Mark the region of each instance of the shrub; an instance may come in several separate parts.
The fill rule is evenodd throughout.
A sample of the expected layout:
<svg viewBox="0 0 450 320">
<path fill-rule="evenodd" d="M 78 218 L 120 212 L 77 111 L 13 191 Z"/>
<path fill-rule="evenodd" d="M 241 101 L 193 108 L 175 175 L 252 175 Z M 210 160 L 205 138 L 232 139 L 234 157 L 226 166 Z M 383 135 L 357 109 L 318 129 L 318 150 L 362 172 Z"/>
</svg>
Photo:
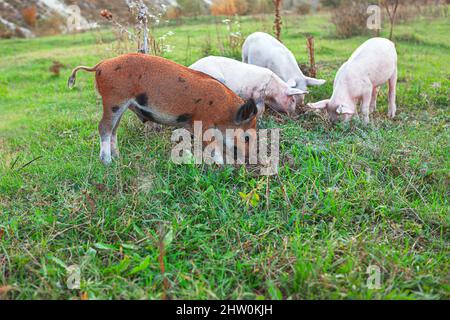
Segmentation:
<svg viewBox="0 0 450 320">
<path fill-rule="evenodd" d="M 234 0 L 237 12 L 237 14 L 242 15 L 247 14 L 249 9 L 249 6 L 247 0 Z"/>
<path fill-rule="evenodd" d="M 431 16 L 433 17 L 446 16 L 447 6 L 442 3 L 443 2 L 434 4 L 430 3 L 426 0 L 412 0 L 408 1 L 404 0 L 400 0 L 398 9 L 395 18 L 396 23 L 402 23 L 410 21 L 416 19 L 421 16 Z M 385 19 L 389 19 L 385 9 Z"/>
<path fill-rule="evenodd" d="M 367 31 L 367 21 L 368 15 L 366 12 L 369 3 L 364 1 L 343 1 L 333 12 L 331 21 L 335 25 L 336 29 L 336 33 L 338 37 L 347 38 L 353 36 L 365 34 Z"/>
<path fill-rule="evenodd" d="M 325 7 L 331 7 L 335 8 L 339 7 L 340 3 L 341 5 L 341 0 L 321 0 L 321 4 Z"/>
<path fill-rule="evenodd" d="M 206 8 L 205 3 L 203 0 L 178 0 L 177 3 L 182 15 L 187 16 L 191 16 L 196 17 L 206 12 Z"/>
<path fill-rule="evenodd" d="M 313 6 L 313 0 L 283 0 L 282 2 L 282 6 L 284 10 L 290 11 L 301 15 L 306 15 L 310 13 Z"/>
<path fill-rule="evenodd" d="M 23 18 L 25 22 L 28 26 L 34 27 L 36 26 L 37 16 L 37 11 L 36 6 L 30 6 L 25 8 L 24 8 L 21 13 Z"/>
<path fill-rule="evenodd" d="M 272 13 L 274 9 L 274 5 L 273 0 L 255 0 L 249 2 L 249 12 L 253 14 L 257 14 Z"/>
<path fill-rule="evenodd" d="M 246 0 L 214 0 L 211 6 L 211 14 L 217 16 L 223 15 L 227 16 L 236 15 L 234 14 L 242 15 L 247 13 L 248 9 L 248 4 Z"/>
<path fill-rule="evenodd" d="M 181 18 L 183 14 L 182 9 L 178 6 L 170 6 L 167 10 L 165 14 L 165 18 L 166 18 L 169 20 L 175 20 L 179 21 Z"/>
<path fill-rule="evenodd" d="M 51 13 L 53 14 L 46 15 L 45 18 L 41 19 L 38 20 L 36 26 L 36 30 L 38 30 L 38 34 L 41 35 L 54 35 L 59 34 L 63 31 L 63 27 L 66 23 L 66 19 L 63 17 L 55 13 Z"/>
<path fill-rule="evenodd" d="M 308 15 L 311 11 L 311 5 L 309 3 L 303 2 L 295 7 L 295 10 L 298 14 L 303 15 Z"/>
</svg>

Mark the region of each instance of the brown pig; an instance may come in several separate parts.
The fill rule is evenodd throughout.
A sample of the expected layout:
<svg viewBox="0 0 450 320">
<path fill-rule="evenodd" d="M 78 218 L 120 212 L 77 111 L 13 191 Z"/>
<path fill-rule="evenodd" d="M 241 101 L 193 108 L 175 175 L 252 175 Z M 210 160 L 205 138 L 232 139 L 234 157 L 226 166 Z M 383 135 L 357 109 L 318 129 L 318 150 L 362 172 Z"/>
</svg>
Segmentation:
<svg viewBox="0 0 450 320">
<path fill-rule="evenodd" d="M 71 89 L 74 85 L 77 71 L 82 70 L 96 73 L 96 87 L 103 100 L 103 116 L 99 126 L 101 145 L 100 157 L 103 163 L 108 164 L 119 155 L 117 143 L 117 130 L 123 113 L 130 108 L 143 121 L 147 120 L 168 125 L 192 128 L 194 121 L 200 121 L 204 132 L 209 129 L 218 129 L 225 136 L 227 129 L 256 129 L 256 116 L 258 111 L 255 102 L 251 100 L 245 102 L 223 84 L 209 76 L 160 57 L 141 54 L 126 54 L 121 56 L 103 61 L 92 68 L 80 66 L 74 69 L 69 79 L 68 84 Z M 248 140 L 237 139 L 234 146 L 225 146 L 245 154 Z M 250 130 L 255 135 L 256 131 Z"/>
</svg>

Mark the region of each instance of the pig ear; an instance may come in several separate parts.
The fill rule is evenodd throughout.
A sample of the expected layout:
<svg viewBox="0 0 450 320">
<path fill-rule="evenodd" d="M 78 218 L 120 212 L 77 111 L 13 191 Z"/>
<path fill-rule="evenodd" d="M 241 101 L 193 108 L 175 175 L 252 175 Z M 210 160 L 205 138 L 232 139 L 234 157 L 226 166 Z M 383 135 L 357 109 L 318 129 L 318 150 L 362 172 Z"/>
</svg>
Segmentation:
<svg viewBox="0 0 450 320">
<path fill-rule="evenodd" d="M 345 105 L 339 105 L 337 109 L 336 108 L 336 113 L 339 114 L 354 114 L 354 110 L 351 108 Z"/>
<path fill-rule="evenodd" d="M 297 86 L 296 80 L 295 79 L 291 79 L 286 82 L 289 87 L 294 88 Z"/>
<path fill-rule="evenodd" d="M 307 104 L 306 107 L 312 109 L 324 109 L 328 108 L 328 103 L 331 101 L 329 100 L 324 100 L 314 103 L 310 104 L 312 103 Z"/>
<path fill-rule="evenodd" d="M 235 117 L 235 121 L 234 119 L 236 125 L 241 125 L 249 122 L 254 119 L 257 115 L 258 113 L 258 109 L 254 100 L 250 98 L 245 104 L 240 107 L 236 113 Z"/>
<path fill-rule="evenodd" d="M 287 95 L 290 96 L 300 95 L 304 95 L 309 93 L 308 91 L 300 90 L 302 89 L 293 88 L 289 88 L 287 92 Z"/>
<path fill-rule="evenodd" d="M 326 80 L 318 79 L 307 77 L 306 76 L 306 81 L 308 86 L 320 86 L 324 84 L 325 82 L 326 84 Z"/>
<path fill-rule="evenodd" d="M 257 115 L 258 117 L 264 113 L 265 109 L 265 103 L 264 99 L 256 99 L 255 102 L 258 112 Z"/>
</svg>

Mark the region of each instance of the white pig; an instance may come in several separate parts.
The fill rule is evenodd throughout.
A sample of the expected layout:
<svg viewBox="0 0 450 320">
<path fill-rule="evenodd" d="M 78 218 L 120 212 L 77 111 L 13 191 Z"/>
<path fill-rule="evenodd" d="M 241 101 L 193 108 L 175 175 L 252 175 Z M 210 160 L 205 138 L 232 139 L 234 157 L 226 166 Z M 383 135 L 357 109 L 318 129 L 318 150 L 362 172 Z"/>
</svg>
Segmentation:
<svg viewBox="0 0 450 320">
<path fill-rule="evenodd" d="M 367 41 L 356 50 L 347 62 L 343 64 L 337 73 L 334 83 L 334 90 L 331 99 L 325 100 L 312 104 L 308 104 L 308 108 L 319 109 L 327 109 L 330 118 L 334 123 L 341 116 L 344 121 L 350 120 L 353 115 L 357 113 L 357 103 L 362 100 L 361 109 L 364 123 L 369 123 L 369 114 L 375 110 L 378 90 L 379 87 L 387 82 L 389 83 L 389 99 L 388 116 L 394 119 L 396 112 L 396 95 L 397 73 L 397 54 L 394 43 L 387 39 L 381 38 L 372 38 Z"/>
<path fill-rule="evenodd" d="M 323 85 L 326 81 L 308 77 L 304 75 L 298 65 L 295 57 L 289 49 L 276 39 L 267 33 L 260 32 L 256 32 L 248 36 L 243 45 L 242 54 L 243 62 L 267 68 L 271 70 L 283 80 L 291 87 L 306 91 L 308 86 L 318 86 Z M 303 102 L 303 95 L 299 101 Z"/>
<path fill-rule="evenodd" d="M 209 56 L 201 59 L 189 67 L 190 68 L 207 74 L 221 82 L 229 88 L 244 100 L 254 99 L 258 108 L 258 116 L 263 112 L 266 104 L 276 111 L 287 113 L 291 113 L 295 110 L 296 104 L 295 96 L 307 94 L 307 91 L 289 87 L 285 82 L 269 69 L 243 63 L 229 58 L 213 56 Z"/>
</svg>

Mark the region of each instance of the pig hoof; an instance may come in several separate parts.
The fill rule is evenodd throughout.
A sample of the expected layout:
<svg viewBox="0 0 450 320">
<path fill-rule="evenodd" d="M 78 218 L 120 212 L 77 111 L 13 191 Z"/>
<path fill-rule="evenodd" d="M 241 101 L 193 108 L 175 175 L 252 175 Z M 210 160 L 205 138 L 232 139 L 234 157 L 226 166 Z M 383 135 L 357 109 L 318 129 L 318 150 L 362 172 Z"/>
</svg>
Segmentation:
<svg viewBox="0 0 450 320">
<path fill-rule="evenodd" d="M 100 159 L 104 165 L 108 165 L 107 166 L 111 164 L 112 163 L 112 159 L 110 155 L 102 154 L 100 157 Z"/>
<path fill-rule="evenodd" d="M 115 159 L 120 157 L 120 154 L 118 150 L 112 150 L 111 153 L 112 158 Z"/>
</svg>

